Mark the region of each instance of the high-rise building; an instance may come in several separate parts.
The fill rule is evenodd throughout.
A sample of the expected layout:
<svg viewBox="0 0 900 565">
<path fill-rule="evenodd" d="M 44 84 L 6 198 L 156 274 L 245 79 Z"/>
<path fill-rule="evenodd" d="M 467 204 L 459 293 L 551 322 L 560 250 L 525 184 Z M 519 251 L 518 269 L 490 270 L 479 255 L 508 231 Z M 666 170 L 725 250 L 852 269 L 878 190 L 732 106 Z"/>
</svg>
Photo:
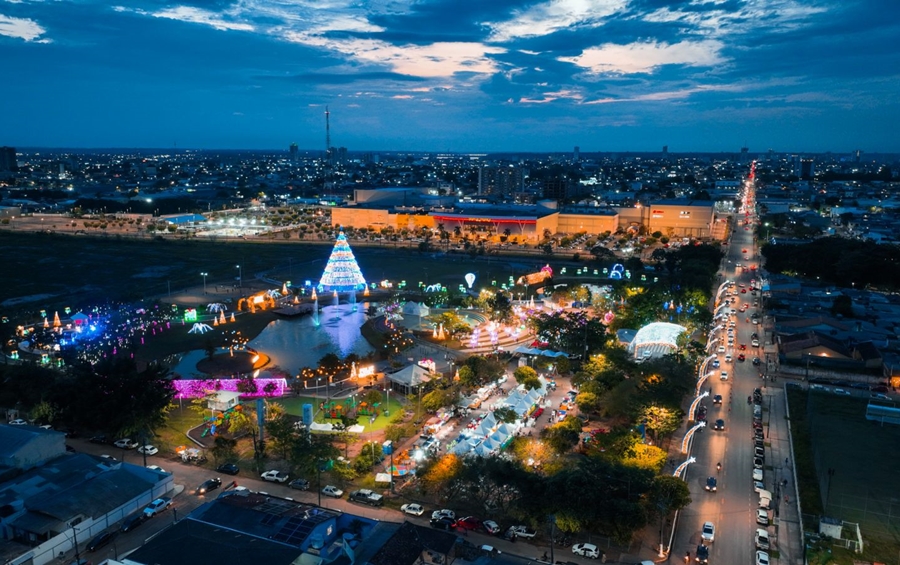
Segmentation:
<svg viewBox="0 0 900 565">
<path fill-rule="evenodd" d="M 510 165 L 503 166 L 483 166 L 479 168 L 478 185 L 478 195 L 497 195 L 508 196 L 524 189 L 524 171 L 521 167 Z"/>
<path fill-rule="evenodd" d="M 664 145 L 662 148 L 662 151 L 663 155 L 667 155 L 668 153 L 668 145 Z"/>
<path fill-rule="evenodd" d="M 298 163 L 299 159 L 299 149 L 297 143 L 292 143 L 289 148 L 290 160 L 294 164 Z"/>
<path fill-rule="evenodd" d="M 0 147 L 0 172 L 14 172 L 18 170 L 16 152 L 15 148 L 3 146 L 5 147 Z"/>
<path fill-rule="evenodd" d="M 794 174 L 802 180 L 808 180 L 812 179 L 815 173 L 815 163 L 813 158 L 805 158 L 795 157 L 794 163 L 795 167 Z"/>
<path fill-rule="evenodd" d="M 562 177 L 550 178 L 543 180 L 542 193 L 543 198 L 548 199 L 553 199 L 561 201 L 576 196 L 578 185 L 566 176 L 560 176 Z"/>
<path fill-rule="evenodd" d="M 740 154 L 740 163 L 745 164 L 749 162 L 750 161 L 749 156 L 749 148 L 747 147 L 741 147 Z"/>
<path fill-rule="evenodd" d="M 579 145 L 574 147 L 573 156 L 573 160 L 575 161 L 579 161 L 580 159 L 580 149 Z"/>
</svg>

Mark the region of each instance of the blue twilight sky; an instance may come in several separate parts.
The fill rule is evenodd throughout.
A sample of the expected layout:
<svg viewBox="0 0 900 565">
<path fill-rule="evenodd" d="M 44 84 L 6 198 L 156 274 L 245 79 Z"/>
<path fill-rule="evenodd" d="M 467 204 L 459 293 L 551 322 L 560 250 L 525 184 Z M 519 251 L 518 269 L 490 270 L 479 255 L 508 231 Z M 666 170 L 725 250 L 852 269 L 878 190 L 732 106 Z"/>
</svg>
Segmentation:
<svg viewBox="0 0 900 565">
<path fill-rule="evenodd" d="M 305 150 L 325 147 L 324 109 L 330 107 L 332 144 L 354 150 L 498 151 L 581 151 L 659 150 L 665 144 L 672 151 L 737 151 L 745 142 L 751 150 L 900 152 L 900 0 L 183 0 L 0 0 L 0 57 L 5 79 L 0 87 L 0 145 L 62 147 L 286 148 L 293 141 Z"/>
</svg>

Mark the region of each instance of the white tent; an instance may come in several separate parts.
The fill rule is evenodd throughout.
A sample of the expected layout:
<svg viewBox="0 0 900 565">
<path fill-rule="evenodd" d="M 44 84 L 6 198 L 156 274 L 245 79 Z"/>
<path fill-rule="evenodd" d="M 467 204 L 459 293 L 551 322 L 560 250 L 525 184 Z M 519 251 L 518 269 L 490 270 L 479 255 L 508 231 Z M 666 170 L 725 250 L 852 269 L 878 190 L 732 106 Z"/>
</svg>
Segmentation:
<svg viewBox="0 0 900 565">
<path fill-rule="evenodd" d="M 413 302 L 406 302 L 402 307 L 402 314 L 406 315 L 424 317 L 430 315 L 430 308 L 424 304 Z"/>
</svg>

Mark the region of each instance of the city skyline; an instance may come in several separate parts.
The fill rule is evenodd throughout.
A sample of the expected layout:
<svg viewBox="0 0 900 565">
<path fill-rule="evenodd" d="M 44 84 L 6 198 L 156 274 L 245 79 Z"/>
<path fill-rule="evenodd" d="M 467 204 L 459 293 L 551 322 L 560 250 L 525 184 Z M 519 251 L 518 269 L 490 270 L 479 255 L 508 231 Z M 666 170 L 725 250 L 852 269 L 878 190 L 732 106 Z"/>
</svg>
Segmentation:
<svg viewBox="0 0 900 565">
<path fill-rule="evenodd" d="M 355 151 L 507 152 L 622 151 L 720 152 L 748 146 L 752 152 L 900 152 L 892 127 L 900 117 L 900 76 L 896 74 L 900 7 L 887 0 L 828 1 L 772 0 L 581 0 L 477 2 L 334 1 L 327 3 L 254 0 L 168 4 L 147 0 L 120 5 L 7 0 L 0 3 L 0 42 L 11 78 L 0 97 L 8 111 L 3 144 L 24 147 L 251 149 L 286 149 L 292 142 L 307 150 L 325 148 L 325 106 L 331 110 L 331 144 Z"/>
</svg>

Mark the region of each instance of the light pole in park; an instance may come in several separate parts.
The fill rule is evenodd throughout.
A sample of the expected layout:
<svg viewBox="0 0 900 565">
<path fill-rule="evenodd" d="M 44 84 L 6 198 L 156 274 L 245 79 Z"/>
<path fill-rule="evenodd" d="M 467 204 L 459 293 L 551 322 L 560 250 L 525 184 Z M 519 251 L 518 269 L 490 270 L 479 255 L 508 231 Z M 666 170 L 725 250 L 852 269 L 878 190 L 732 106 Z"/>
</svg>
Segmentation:
<svg viewBox="0 0 900 565">
<path fill-rule="evenodd" d="M 204 291 L 204 295 L 208 294 L 207 293 L 207 279 L 208 273 L 206 272 L 202 272 L 199 274 L 203 277 Z"/>
<path fill-rule="evenodd" d="M 242 274 L 242 269 L 241 265 L 236 265 L 235 268 L 237 268 L 239 271 L 239 285 L 242 290 L 242 281 L 243 283 Z"/>
</svg>

